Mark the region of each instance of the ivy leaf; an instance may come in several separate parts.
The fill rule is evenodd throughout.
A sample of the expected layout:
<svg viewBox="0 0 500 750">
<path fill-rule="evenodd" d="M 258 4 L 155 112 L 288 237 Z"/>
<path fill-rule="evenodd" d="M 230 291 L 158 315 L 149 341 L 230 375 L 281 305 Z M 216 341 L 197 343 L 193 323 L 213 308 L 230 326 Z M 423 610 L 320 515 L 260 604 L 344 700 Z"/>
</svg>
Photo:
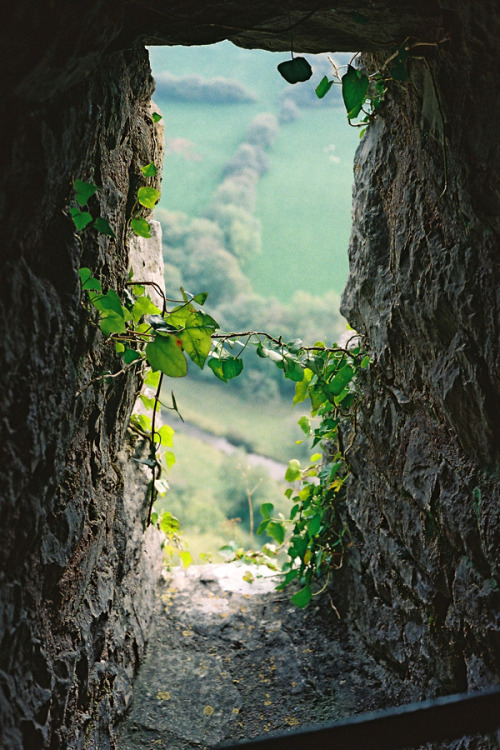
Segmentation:
<svg viewBox="0 0 500 750">
<path fill-rule="evenodd" d="M 146 238 L 151 238 L 151 228 L 149 223 L 143 218 L 132 218 L 130 221 L 130 225 L 133 232 L 138 236 Z"/>
<path fill-rule="evenodd" d="M 274 539 L 279 545 L 283 544 L 285 537 L 285 529 L 282 523 L 275 521 L 270 521 L 266 528 L 266 533 Z"/>
<path fill-rule="evenodd" d="M 365 100 L 369 82 L 368 77 L 360 71 L 352 66 L 349 66 L 347 72 L 342 78 L 342 93 L 344 102 L 347 112 L 348 119 L 354 119 L 359 115 Z"/>
<path fill-rule="evenodd" d="M 263 534 L 267 527 L 270 523 L 270 519 L 266 519 L 261 522 L 261 523 L 258 528 L 256 533 L 259 535 Z"/>
<path fill-rule="evenodd" d="M 192 314 L 197 314 L 197 312 L 193 306 L 189 304 L 186 304 L 173 309 L 169 315 L 165 317 L 165 321 L 170 325 L 177 327 L 184 327 L 188 320 Z M 202 316 L 202 313 L 198 313 L 198 315 Z"/>
<path fill-rule="evenodd" d="M 289 461 L 289 463 L 285 475 L 285 480 L 289 482 L 294 482 L 301 478 L 301 472 L 300 463 L 297 459 L 293 459 Z"/>
<path fill-rule="evenodd" d="M 97 231 L 110 237 L 115 239 L 115 234 L 111 228 L 107 220 L 101 217 L 97 217 L 94 221 L 94 226 L 97 230 Z"/>
<path fill-rule="evenodd" d="M 328 80 L 327 76 L 324 76 L 319 84 L 315 90 L 317 97 L 321 99 L 326 95 L 332 86 L 334 82 L 333 80 Z"/>
<path fill-rule="evenodd" d="M 310 420 L 309 419 L 306 415 L 304 415 L 298 420 L 298 424 L 303 432 L 307 435 L 311 434 Z"/>
<path fill-rule="evenodd" d="M 101 312 L 111 311 L 124 320 L 124 311 L 118 294 L 112 288 L 104 295 L 96 295 L 92 300 L 92 304 Z"/>
<path fill-rule="evenodd" d="M 152 119 L 155 124 L 162 120 L 163 118 L 164 117 L 160 114 L 156 112 L 155 111 L 152 115 Z"/>
<path fill-rule="evenodd" d="M 225 382 L 238 376 L 243 371 L 243 361 L 240 359 L 229 357 L 221 359 L 219 358 L 213 357 L 208 360 L 208 365 L 215 375 L 224 382 Z"/>
<path fill-rule="evenodd" d="M 167 425 L 163 425 L 156 431 L 155 436 L 158 435 L 160 439 L 160 444 L 167 447 L 173 447 L 173 437 L 175 433 L 174 429 Z"/>
<path fill-rule="evenodd" d="M 162 532 L 168 536 L 171 536 L 176 533 L 180 530 L 180 523 L 178 519 L 169 512 L 165 510 L 160 517 L 159 526 Z"/>
<path fill-rule="evenodd" d="M 178 555 L 181 561 L 183 568 L 186 569 L 188 568 L 192 561 L 192 557 L 189 551 L 185 550 L 183 551 L 178 551 Z"/>
<path fill-rule="evenodd" d="M 286 347 L 289 351 L 290 352 L 296 354 L 302 349 L 302 345 L 303 343 L 301 339 L 297 338 L 292 341 L 288 342 L 287 341 Z"/>
<path fill-rule="evenodd" d="M 307 585 L 291 597 L 291 602 L 300 608 L 305 608 L 308 604 L 312 597 L 311 586 Z"/>
<path fill-rule="evenodd" d="M 354 368 L 350 365 L 345 365 L 335 376 L 330 382 L 327 389 L 329 394 L 334 396 L 338 396 L 352 379 L 355 374 Z"/>
<path fill-rule="evenodd" d="M 82 286 L 82 289 L 90 291 L 92 290 L 102 292 L 102 288 L 101 284 L 97 279 L 93 278 L 90 269 L 86 268 L 79 269 L 79 274 Z"/>
<path fill-rule="evenodd" d="M 74 186 L 76 193 L 76 199 L 78 203 L 81 207 L 84 207 L 90 198 L 97 192 L 98 188 L 97 186 L 91 183 L 84 182 L 80 180 L 75 180 Z"/>
<path fill-rule="evenodd" d="M 86 226 L 92 222 L 92 217 L 90 213 L 86 212 L 82 212 L 80 208 L 74 207 L 69 209 L 69 212 L 78 231 L 83 230 Z"/>
<path fill-rule="evenodd" d="M 200 325 L 196 313 L 190 316 L 186 322 L 185 329 L 178 334 L 183 344 L 184 349 L 193 362 L 202 369 L 204 365 L 212 347 L 211 330 Z"/>
<path fill-rule="evenodd" d="M 297 57 L 290 60 L 280 63 L 277 68 L 282 77 L 290 84 L 294 84 L 298 82 L 306 82 L 312 75 L 312 68 L 305 58 L 301 57 Z"/>
<path fill-rule="evenodd" d="M 310 539 L 317 535 L 321 526 L 322 520 L 322 516 L 318 513 L 308 522 L 307 527 L 307 532 Z"/>
<path fill-rule="evenodd" d="M 204 304 L 208 296 L 208 293 L 204 292 L 202 292 L 193 297 L 193 301 L 200 305 Z"/>
<path fill-rule="evenodd" d="M 154 371 L 159 370 L 169 377 L 184 377 L 187 373 L 187 363 L 182 350 L 182 343 L 180 339 L 172 335 L 157 335 L 153 342 L 147 344 L 145 351 L 147 360 Z"/>
<path fill-rule="evenodd" d="M 146 165 L 141 167 L 141 170 L 145 177 L 151 177 L 156 175 L 157 173 L 157 169 L 153 162 L 150 162 Z"/>
<path fill-rule="evenodd" d="M 123 359 L 125 364 L 129 364 L 137 360 L 142 358 L 142 355 L 138 352 L 128 347 L 127 347 L 124 352 Z"/>
<path fill-rule="evenodd" d="M 271 516 L 274 509 L 274 505 L 271 503 L 263 503 L 260 508 L 260 512 L 264 520 L 268 520 Z"/>
<path fill-rule="evenodd" d="M 146 315 L 157 316 L 161 316 L 161 311 L 154 304 L 149 297 L 141 296 L 136 299 L 132 308 L 131 312 L 134 318 L 134 320 L 139 321 L 142 316 Z"/>
<path fill-rule="evenodd" d="M 174 453 L 171 451 L 165 451 L 163 455 L 163 459 L 164 459 L 169 469 L 176 463 L 176 459 Z"/>
<path fill-rule="evenodd" d="M 122 316 L 120 316 L 110 310 L 99 322 L 99 326 L 104 335 L 107 337 L 114 334 L 126 333 L 126 329 L 125 322 Z"/>
<path fill-rule="evenodd" d="M 283 581 L 276 588 L 276 590 L 281 590 L 291 583 L 297 576 L 299 572 L 298 568 L 293 568 L 287 572 Z"/>
<path fill-rule="evenodd" d="M 295 360 L 288 357 L 285 357 L 282 362 L 277 365 L 279 368 L 284 370 L 284 375 L 286 379 L 290 379 L 294 382 L 302 382 L 304 379 L 304 371 L 300 364 Z"/>
<path fill-rule="evenodd" d="M 137 194 L 137 199 L 141 205 L 149 209 L 153 209 L 160 198 L 162 194 L 157 190 L 151 187 L 140 187 Z"/>
<path fill-rule="evenodd" d="M 158 388 L 159 384 L 160 376 L 160 372 L 154 372 L 150 370 L 147 374 L 144 379 L 144 385 L 155 390 Z"/>
</svg>

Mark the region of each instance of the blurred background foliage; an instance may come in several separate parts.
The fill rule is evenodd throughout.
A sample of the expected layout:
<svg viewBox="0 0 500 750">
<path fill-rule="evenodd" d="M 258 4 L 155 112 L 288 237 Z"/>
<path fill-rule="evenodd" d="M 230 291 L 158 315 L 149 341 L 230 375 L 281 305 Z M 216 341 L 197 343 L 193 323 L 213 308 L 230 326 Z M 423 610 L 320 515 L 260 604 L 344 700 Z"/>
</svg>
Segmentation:
<svg viewBox="0 0 500 750">
<path fill-rule="evenodd" d="M 339 89 L 321 102 L 313 90 L 324 74 L 330 75 L 331 65 L 326 55 L 307 55 L 315 75 L 310 81 L 290 87 L 279 75 L 275 66 L 288 55 L 240 49 L 226 42 L 217 45 L 193 48 L 154 48 L 150 50 L 156 85 L 155 100 L 165 116 L 166 153 L 161 202 L 154 215 L 162 224 L 167 296 L 178 297 L 180 286 L 193 293 L 208 291 L 207 311 L 228 331 L 264 330 L 288 340 L 299 338 L 312 345 L 317 339 L 333 343 L 346 328 L 338 311 L 340 295 L 348 274 L 347 250 L 350 227 L 352 165 L 359 134 L 346 123 Z M 161 503 L 180 519 L 196 563 L 201 552 L 218 561 L 217 548 L 231 539 L 244 546 L 250 543 L 248 492 L 250 488 L 258 526 L 258 508 L 262 502 L 271 502 L 288 516 L 288 501 L 282 496 L 284 482 L 273 479 L 264 466 L 249 466 L 246 455 L 254 452 L 285 463 L 291 457 L 307 458 L 306 447 L 296 445 L 302 434 L 296 423 L 301 414 L 292 410 L 293 386 L 272 363 L 258 358 L 252 350 L 245 352 L 244 375 L 226 384 L 214 382 L 211 373 L 191 371 L 188 379 L 174 383 L 177 403 L 186 422 L 202 430 L 202 435 L 189 435 L 179 420 L 163 416 L 176 429 L 175 446 L 177 461 L 171 472 L 169 492 Z M 229 456 L 214 446 L 214 436 L 224 436 L 238 451 Z M 349 56 L 335 55 L 337 64 L 345 64 Z"/>
</svg>

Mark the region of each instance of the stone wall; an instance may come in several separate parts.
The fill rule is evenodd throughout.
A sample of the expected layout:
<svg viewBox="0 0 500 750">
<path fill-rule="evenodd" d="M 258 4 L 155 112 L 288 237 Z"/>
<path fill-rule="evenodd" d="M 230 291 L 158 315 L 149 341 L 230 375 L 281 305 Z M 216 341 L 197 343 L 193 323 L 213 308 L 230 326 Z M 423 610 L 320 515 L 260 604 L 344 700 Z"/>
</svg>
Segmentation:
<svg viewBox="0 0 500 750">
<path fill-rule="evenodd" d="M 496 684 L 500 679 L 499 501 L 500 435 L 499 342 L 500 328 L 499 271 L 500 187 L 498 171 L 500 144 L 491 132 L 489 121 L 497 116 L 498 100 L 484 108 L 493 71 L 498 69 L 498 14 L 490 7 L 459 3 L 445 31 L 450 38 L 438 51 L 422 48 L 424 58 L 411 61 L 409 82 L 392 85 L 389 101 L 362 141 L 355 160 L 354 223 L 350 249 L 351 274 L 343 299 L 343 311 L 353 326 L 363 334 L 375 361 L 365 381 L 366 393 L 350 458 L 354 474 L 348 495 L 348 513 L 356 544 L 338 592 L 349 591 L 344 611 L 361 638 L 388 668 L 407 681 L 409 697 L 420 697 Z M 373 58 L 366 58 L 367 67 L 377 64 Z"/>
<path fill-rule="evenodd" d="M 128 266 L 125 222 L 138 184 L 139 165 L 157 157 L 158 145 L 149 109 L 153 84 L 143 43 L 206 43 L 228 38 L 244 46 L 286 50 L 290 43 L 289 16 L 282 3 L 144 1 L 61 4 L 20 0 L 2 21 L 0 80 L 2 84 L 0 207 L 4 243 L 1 252 L 1 492 L 0 743 L 7 748 L 111 748 L 112 726 L 130 696 L 130 680 L 144 647 L 154 572 L 146 553 L 153 533 L 144 531 L 146 498 L 120 453 L 138 385 L 131 377 L 91 382 L 100 371 L 119 367 L 82 307 L 77 269 L 88 265 L 106 286 L 122 289 Z M 310 3 L 298 0 L 290 8 L 296 48 L 306 51 L 364 49 L 377 56 L 364 61 L 370 69 L 408 36 L 422 42 L 450 41 L 419 49 L 407 84 L 392 84 L 382 114 L 363 139 L 356 159 L 355 218 L 351 248 L 351 273 L 343 308 L 375 357 L 365 382 L 367 392 L 350 455 L 353 477 L 348 498 L 348 519 L 356 542 L 335 592 L 343 618 L 388 672 L 406 680 L 406 698 L 484 685 L 499 680 L 498 510 L 499 415 L 499 142 L 494 130 L 500 104 L 495 94 L 500 20 L 494 0 L 422 0 L 395 4 L 385 0 L 321 0 L 312 13 Z M 88 229 L 79 241 L 66 211 L 75 177 L 96 182 L 103 189 L 90 208 L 108 218 L 118 237 L 113 241 Z"/>
<path fill-rule="evenodd" d="M 158 157 L 160 133 L 156 133 L 149 108 L 153 85 L 145 50 L 107 53 L 76 72 L 71 64 L 54 74 L 49 61 L 54 49 L 49 35 L 33 88 L 24 80 L 22 94 L 9 98 L 6 118 L 15 122 L 2 151 L 6 163 L 2 176 L 3 229 L 1 317 L 3 334 L 0 379 L 2 423 L 1 454 L 1 515 L 0 744 L 3 748 L 42 748 L 110 747 L 110 718 L 122 714 L 131 697 L 131 681 L 144 648 L 158 570 L 159 544 L 155 531 L 145 528 L 147 512 L 146 482 L 137 476 L 130 458 L 142 446 L 124 445 L 126 429 L 139 384 L 132 376 L 99 381 L 99 372 L 120 370 L 119 362 L 82 305 L 78 267 L 89 266 L 105 287 L 122 288 L 129 267 L 125 223 L 140 174 L 139 165 Z M 116 241 L 87 228 L 78 239 L 67 211 L 75 177 L 94 182 L 103 189 L 90 203 L 91 213 L 105 215 L 116 232 Z M 43 87 L 52 85 L 56 92 L 49 96 Z"/>
</svg>

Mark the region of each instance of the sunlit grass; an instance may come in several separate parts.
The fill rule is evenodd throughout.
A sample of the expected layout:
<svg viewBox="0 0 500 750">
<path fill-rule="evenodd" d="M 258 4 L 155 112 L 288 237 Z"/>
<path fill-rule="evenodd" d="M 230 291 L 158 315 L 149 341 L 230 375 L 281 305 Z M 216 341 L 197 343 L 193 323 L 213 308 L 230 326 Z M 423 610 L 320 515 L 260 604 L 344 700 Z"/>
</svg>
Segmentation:
<svg viewBox="0 0 500 750">
<path fill-rule="evenodd" d="M 297 446 L 296 441 L 305 437 L 296 422 L 307 410 L 292 406 L 292 398 L 266 401 L 249 398 L 244 400 L 244 394 L 230 383 L 225 384 L 203 380 L 197 380 L 188 378 L 174 382 L 170 380 L 164 398 L 169 403 L 169 391 L 173 389 L 178 406 L 184 420 L 214 435 L 227 437 L 231 442 L 245 446 L 248 450 L 274 459 L 286 463 L 292 458 L 307 455 L 307 450 L 302 446 Z M 175 420 L 171 419 L 171 422 L 175 428 Z"/>
</svg>

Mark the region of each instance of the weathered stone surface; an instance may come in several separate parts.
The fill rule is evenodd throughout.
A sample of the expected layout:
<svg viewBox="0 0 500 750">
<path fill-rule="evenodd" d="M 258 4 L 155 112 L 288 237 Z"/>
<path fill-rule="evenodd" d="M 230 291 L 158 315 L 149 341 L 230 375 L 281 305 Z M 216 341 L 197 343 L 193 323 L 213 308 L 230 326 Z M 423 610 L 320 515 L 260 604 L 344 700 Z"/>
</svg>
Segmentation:
<svg viewBox="0 0 500 750">
<path fill-rule="evenodd" d="M 353 476 L 348 495 L 348 515 L 359 544 L 351 564 L 343 570 L 338 592 L 346 592 L 344 610 L 363 641 L 402 677 L 418 686 L 422 695 L 494 684 L 500 679 L 499 506 L 498 470 L 500 459 L 499 421 L 500 405 L 498 345 L 500 328 L 499 279 L 500 184 L 498 180 L 499 146 L 481 138 L 480 127 L 488 128 L 482 113 L 470 114 L 487 95 L 488 75 L 479 83 L 475 68 L 498 58 L 498 47 L 486 30 L 499 24 L 489 8 L 456 3 L 450 43 L 426 59 L 410 61 L 410 85 L 393 85 L 390 101 L 362 141 L 355 160 L 354 223 L 350 250 L 351 273 L 343 301 L 343 312 L 364 338 L 375 360 L 365 379 L 366 393 L 350 455 Z M 484 48 L 484 58 L 476 58 L 479 47 Z"/>
<path fill-rule="evenodd" d="M 344 625 L 332 616 L 333 610 L 327 596 L 305 612 L 291 605 L 288 596 L 275 591 L 275 582 L 268 569 L 234 564 L 190 567 L 187 571 L 175 568 L 159 588 L 157 609 L 153 622 L 147 658 L 139 673 L 131 711 L 120 731 L 118 743 L 121 750 L 136 750 L 153 747 L 184 750 L 217 745 L 223 741 L 249 738 L 275 731 L 290 731 L 295 727 L 333 720 L 369 709 L 380 704 L 396 701 L 400 684 L 396 679 L 388 687 L 383 683 L 384 673 L 351 641 Z M 242 580 L 246 571 L 256 578 L 252 584 Z"/>
<path fill-rule="evenodd" d="M 9 162 L 1 177 L 2 222 L 10 242 L 4 244 L 1 261 L 3 284 L 0 309 L 3 331 L 0 380 L 2 412 L 1 467 L 2 479 L 0 667 L 2 687 L 0 745 L 7 748 L 108 747 L 110 717 L 122 714 L 130 697 L 131 680 L 146 639 L 145 631 L 151 610 L 159 549 L 153 530 L 145 532 L 146 502 L 144 482 L 131 485 L 130 448 L 121 453 L 128 419 L 136 397 L 137 385 L 135 378 L 95 379 L 104 370 L 116 371 L 121 366 L 83 307 L 77 269 L 87 264 L 106 286 L 122 287 L 128 268 L 125 223 L 142 165 L 153 158 L 157 136 L 150 115 L 151 78 L 145 51 L 108 54 L 90 79 L 82 80 L 56 99 L 30 109 L 18 103 L 19 122 L 1 154 Z M 93 181 L 103 189 L 90 203 L 91 213 L 105 215 L 116 232 L 116 242 L 89 229 L 78 240 L 66 211 L 75 177 Z"/>
</svg>

